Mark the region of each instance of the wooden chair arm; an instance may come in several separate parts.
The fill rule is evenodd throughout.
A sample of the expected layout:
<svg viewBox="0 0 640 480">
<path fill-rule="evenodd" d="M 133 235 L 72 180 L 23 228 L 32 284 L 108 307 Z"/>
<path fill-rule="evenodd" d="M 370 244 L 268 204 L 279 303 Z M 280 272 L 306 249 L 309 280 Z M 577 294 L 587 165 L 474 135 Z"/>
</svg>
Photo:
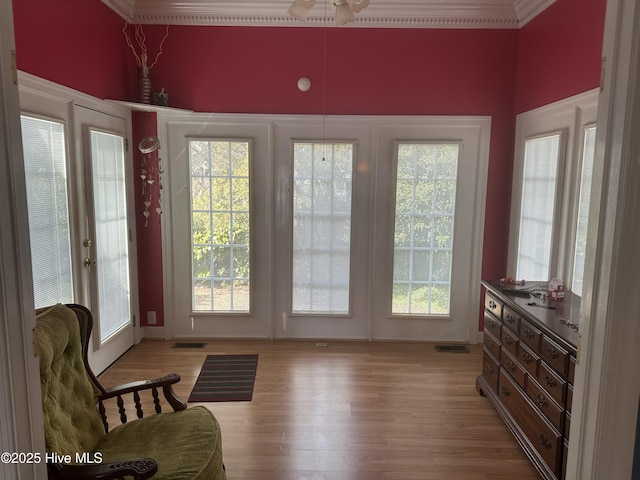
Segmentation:
<svg viewBox="0 0 640 480">
<path fill-rule="evenodd" d="M 137 418 L 143 418 L 142 401 L 139 392 L 146 390 L 151 390 L 155 413 L 161 413 L 162 409 L 158 391 L 162 389 L 163 395 L 166 400 L 174 411 L 185 410 L 188 405 L 183 401 L 174 393 L 172 385 L 180 381 L 180 375 L 176 373 L 172 373 L 161 378 L 156 379 L 133 382 L 117 386 L 107 389 L 97 397 L 98 403 L 98 409 L 103 421 L 105 431 L 109 432 L 109 426 L 107 421 L 106 410 L 104 401 L 115 398 L 120 415 L 120 420 L 123 424 L 127 422 L 127 415 L 123 395 L 132 394 Z"/>
<path fill-rule="evenodd" d="M 136 480 L 145 480 L 150 478 L 157 472 L 158 468 L 157 462 L 151 458 L 137 458 L 124 461 L 91 465 L 64 465 L 56 464 L 48 466 L 49 470 L 49 478 L 52 480 L 116 480 L 128 476 L 132 477 Z"/>
<path fill-rule="evenodd" d="M 183 410 L 187 408 L 187 404 L 178 397 L 173 390 L 172 385 L 177 383 L 182 379 L 178 373 L 172 373 L 157 379 L 137 381 L 112 387 L 98 397 L 99 402 L 112 398 L 128 394 L 145 390 L 162 388 L 164 396 L 167 401 L 175 411 L 179 410 Z"/>
</svg>

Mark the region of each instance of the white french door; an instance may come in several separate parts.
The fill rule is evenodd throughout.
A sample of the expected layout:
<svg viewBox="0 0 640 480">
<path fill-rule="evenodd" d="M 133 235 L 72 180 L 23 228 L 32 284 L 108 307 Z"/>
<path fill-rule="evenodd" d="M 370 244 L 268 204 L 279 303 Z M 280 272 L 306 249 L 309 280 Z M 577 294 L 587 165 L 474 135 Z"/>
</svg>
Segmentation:
<svg viewBox="0 0 640 480">
<path fill-rule="evenodd" d="M 219 122 L 204 118 L 202 124 L 185 123 L 172 126 L 168 141 L 169 157 L 170 220 L 171 243 L 172 273 L 165 276 L 166 288 L 174 294 L 166 300 L 167 336 L 184 337 L 231 336 L 236 337 L 270 337 L 271 300 L 270 295 L 270 225 L 271 211 L 268 199 L 270 195 L 270 168 L 266 153 L 269 148 L 268 129 L 261 125 L 246 124 L 239 128 L 233 121 Z"/>
<path fill-rule="evenodd" d="M 94 329 L 89 351 L 90 362 L 94 371 L 101 372 L 135 343 L 135 329 L 132 321 L 136 310 L 132 295 L 132 276 L 134 259 L 130 255 L 132 232 L 129 221 L 131 213 L 130 197 L 132 169 L 125 147 L 127 124 L 125 118 L 34 93 L 21 93 L 23 143 L 29 214 L 35 305 L 40 307 L 58 303 L 80 303 L 90 308 L 94 316 Z"/>
<path fill-rule="evenodd" d="M 275 157 L 278 189 L 283 194 L 275 209 L 276 226 L 274 233 L 274 272 L 280 283 L 273 293 L 275 299 L 274 336 L 281 338 L 358 339 L 368 338 L 367 308 L 368 294 L 368 254 L 370 246 L 369 223 L 370 164 L 372 160 L 370 143 L 365 141 L 370 134 L 370 126 L 322 126 L 316 120 L 309 120 L 277 129 Z"/>
<path fill-rule="evenodd" d="M 133 262 L 131 251 L 135 251 L 132 241 L 133 227 L 130 196 L 132 179 L 131 166 L 126 150 L 126 123 L 124 119 L 76 105 L 74 111 L 75 131 L 81 133 L 85 189 L 84 187 L 87 224 L 81 236 L 84 251 L 83 276 L 87 279 L 89 301 L 94 318 L 93 349 L 90 353 L 91 366 L 97 371 L 102 371 L 135 343 L 134 314 L 131 281 Z"/>
<path fill-rule="evenodd" d="M 332 339 L 375 339 L 476 341 L 490 123 L 487 118 L 461 117 L 423 117 L 419 118 L 275 116 L 270 117 L 198 115 L 167 118 L 170 153 L 171 228 L 169 260 L 165 278 L 168 290 L 174 292 L 173 309 L 165 317 L 176 319 L 172 330 L 175 336 L 212 336 Z"/>
<path fill-rule="evenodd" d="M 371 338 L 398 339 L 428 339 L 434 341 L 475 341 L 477 326 L 482 249 L 488 151 L 489 122 L 485 118 L 434 118 L 425 133 L 425 127 L 412 125 L 380 127 L 377 140 L 380 159 L 377 166 L 374 235 L 375 239 L 372 287 L 376 295 L 371 296 Z"/>
</svg>

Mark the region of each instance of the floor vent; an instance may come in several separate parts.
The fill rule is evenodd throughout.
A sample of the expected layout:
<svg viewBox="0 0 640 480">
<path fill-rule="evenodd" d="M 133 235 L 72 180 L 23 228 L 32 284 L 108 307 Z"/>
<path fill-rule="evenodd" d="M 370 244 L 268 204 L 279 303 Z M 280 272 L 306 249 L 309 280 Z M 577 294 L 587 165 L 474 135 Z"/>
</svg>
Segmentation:
<svg viewBox="0 0 640 480">
<path fill-rule="evenodd" d="M 200 342 L 178 342 L 174 344 L 172 348 L 186 348 L 195 349 L 204 348 L 206 345 L 206 343 Z"/>
<path fill-rule="evenodd" d="M 435 347 L 436 351 L 440 352 L 461 353 L 468 353 L 470 352 L 469 348 L 465 345 L 436 345 Z"/>
</svg>

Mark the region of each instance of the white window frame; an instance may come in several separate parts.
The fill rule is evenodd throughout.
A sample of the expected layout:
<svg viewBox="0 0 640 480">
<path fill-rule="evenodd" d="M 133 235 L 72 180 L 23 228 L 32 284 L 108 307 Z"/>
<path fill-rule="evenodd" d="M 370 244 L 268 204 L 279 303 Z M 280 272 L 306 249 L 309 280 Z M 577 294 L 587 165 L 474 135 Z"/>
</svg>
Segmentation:
<svg viewBox="0 0 640 480">
<path fill-rule="evenodd" d="M 527 140 L 555 132 L 562 132 L 556 190 L 549 278 L 545 279 L 523 279 L 547 281 L 555 277 L 563 279 L 567 288 L 571 289 L 573 266 L 573 253 L 575 246 L 576 224 L 579 201 L 580 178 L 584 135 L 585 128 L 595 123 L 597 112 L 598 90 L 594 89 L 521 114 L 516 117 L 516 131 L 510 219 L 510 231 L 507 268 L 504 276 L 515 276 L 517 267 L 519 239 L 525 144 Z"/>
</svg>

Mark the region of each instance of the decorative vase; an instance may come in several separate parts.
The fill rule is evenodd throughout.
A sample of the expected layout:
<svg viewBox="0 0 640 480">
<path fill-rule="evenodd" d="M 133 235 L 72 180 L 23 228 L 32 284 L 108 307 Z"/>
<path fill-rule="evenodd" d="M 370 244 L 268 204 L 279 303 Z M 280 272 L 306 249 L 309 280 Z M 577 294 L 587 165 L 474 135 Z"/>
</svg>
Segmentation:
<svg viewBox="0 0 640 480">
<path fill-rule="evenodd" d="M 151 81 L 149 76 L 150 72 L 149 67 L 143 67 L 138 67 L 138 88 L 139 102 L 145 104 L 150 104 L 151 92 Z"/>
</svg>

